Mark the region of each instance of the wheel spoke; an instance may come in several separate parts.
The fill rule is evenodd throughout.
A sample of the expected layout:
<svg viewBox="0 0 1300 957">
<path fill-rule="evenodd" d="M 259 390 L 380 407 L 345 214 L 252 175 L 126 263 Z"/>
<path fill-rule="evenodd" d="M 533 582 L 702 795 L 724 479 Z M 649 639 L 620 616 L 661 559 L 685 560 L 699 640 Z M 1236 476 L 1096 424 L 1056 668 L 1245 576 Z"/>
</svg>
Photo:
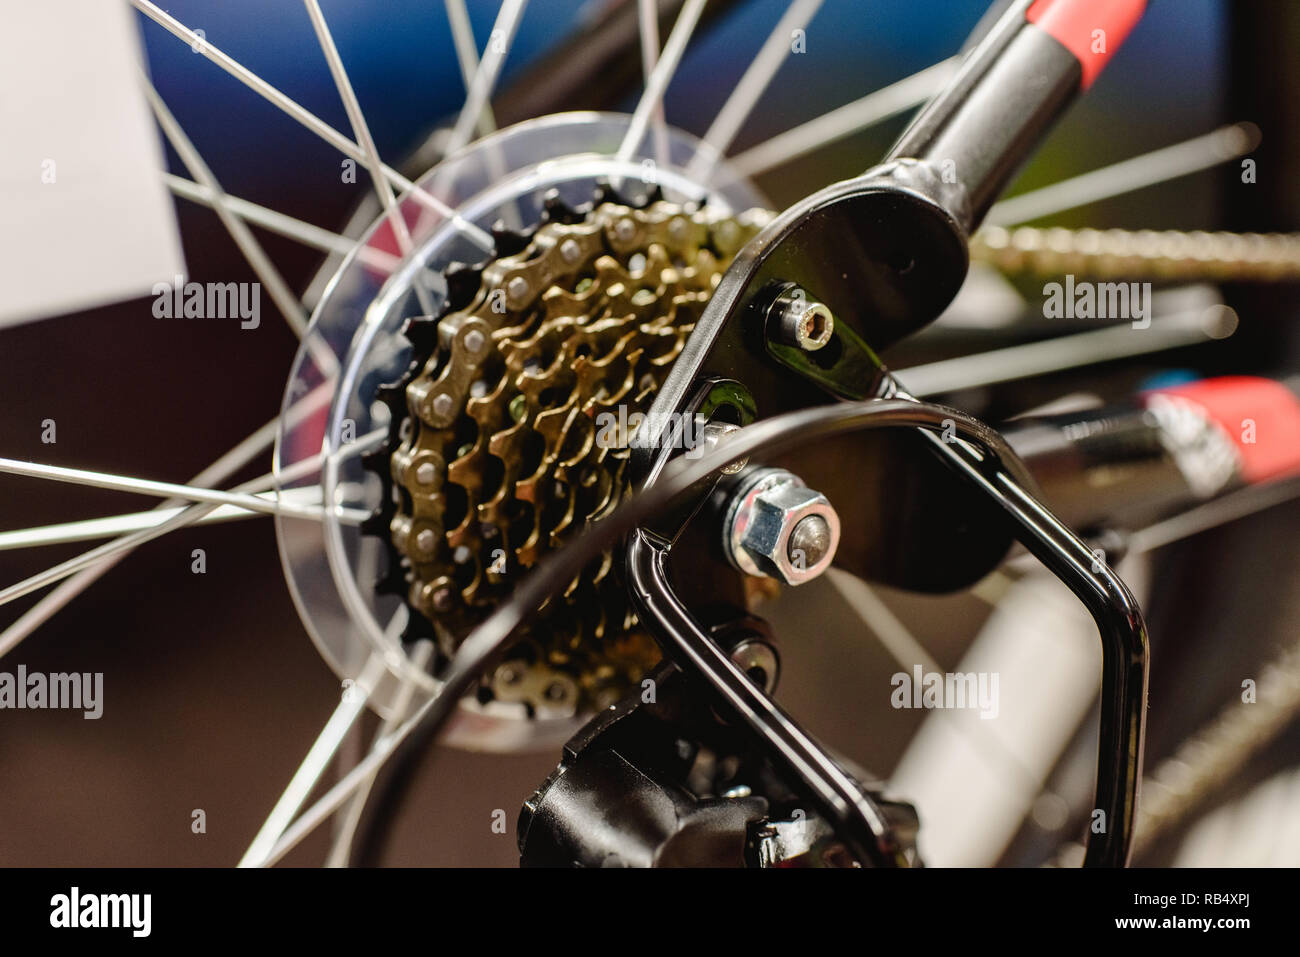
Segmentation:
<svg viewBox="0 0 1300 957">
<path fill-rule="evenodd" d="M 1130 556 L 1145 554 L 1201 533 L 1300 499 L 1300 477 L 1290 477 L 1237 489 L 1132 533 L 1127 537 L 1125 555 Z M 1028 553 L 1019 553 L 1005 562 L 1002 568 L 1019 573 L 1039 566 L 1038 558 Z"/>
<path fill-rule="evenodd" d="M 187 526 L 219 506 L 215 504 L 206 503 L 185 508 L 174 517 L 156 526 L 118 538 L 0 591 L 0 606 L 99 563 L 106 558 L 115 558 L 118 554 L 132 549 L 174 530 Z M 10 640 L 4 647 L 0 647 L 0 653 L 5 653 L 24 636 L 19 635 L 17 639 Z"/>
<path fill-rule="evenodd" d="M 445 7 L 450 25 L 451 33 L 467 96 L 473 85 L 473 80 L 480 63 L 477 47 L 467 9 L 464 0 L 445 0 Z M 486 101 L 477 121 L 477 129 L 479 136 L 485 136 L 496 130 L 496 122 L 490 102 Z"/>
<path fill-rule="evenodd" d="M 897 370 L 898 378 L 910 395 L 925 397 L 1030 377 L 1227 338 L 1236 329 L 1236 315 L 1229 309 L 1212 307 L 1208 309 L 1193 310 L 1151 320 L 1148 328 L 1134 329 L 1127 323 L 1096 330 L 978 353 Z"/>
<path fill-rule="evenodd" d="M 229 194 L 223 194 L 227 209 L 240 218 L 308 246 L 328 253 L 347 255 L 356 249 L 360 260 L 369 266 L 387 274 L 395 272 L 400 260 L 394 256 L 341 235 Z M 179 197 L 210 207 L 215 207 L 214 191 L 199 183 L 170 173 L 163 173 L 163 179 L 169 190 Z"/>
<path fill-rule="evenodd" d="M 271 866 L 278 861 L 317 827 L 332 815 L 376 774 L 401 742 L 413 732 L 440 696 L 436 694 L 428 697 L 414 713 L 392 732 L 376 740 L 367 756 L 346 774 L 288 827 L 283 832 L 273 848 L 259 859 L 251 859 L 251 855 L 245 855 L 249 866 Z"/>
<path fill-rule="evenodd" d="M 464 0 L 445 0 L 445 6 L 466 92 L 466 106 L 475 89 L 475 79 L 483 65 L 479 55 Z M 479 136 L 485 136 L 497 129 L 490 101 L 495 82 L 493 78 L 476 122 L 470 129 L 471 139 L 476 129 Z M 506 175 L 506 166 L 500 147 L 489 152 L 486 157 L 491 178 L 500 179 Z M 512 38 L 522 13 L 522 5 L 510 24 L 502 24 L 500 15 L 506 11 L 499 11 L 498 22 L 490 35 L 486 55 L 497 38 L 505 38 L 502 28 L 507 28 Z M 521 229 L 522 223 L 519 208 L 516 203 L 500 209 L 501 219 L 510 229 Z M 449 156 L 455 130 L 444 129 L 438 155 Z"/>
<path fill-rule="evenodd" d="M 266 99 L 302 125 L 366 169 L 370 169 L 368 158 L 362 148 L 283 93 L 193 32 L 149 0 L 130 0 L 137 9 L 215 64 Z M 408 193 L 413 200 L 450 219 L 480 248 L 489 252 L 494 248 L 490 234 L 464 219 L 438 198 L 390 167 L 385 166 L 377 173 L 386 177 L 396 187 Z"/>
<path fill-rule="evenodd" d="M 92 574 L 72 588 L 73 583 L 51 595 L 49 605 L 43 602 L 34 607 L 0 635 L 0 657 L 7 653 L 37 627 L 134 548 L 169 532 L 192 524 L 217 508 L 219 503 L 204 502 L 186 507 L 172 518 L 157 525 L 123 536 L 0 591 L 0 605 L 84 570 Z M 293 481 L 319 467 L 322 456 L 315 456 L 281 471 L 280 481 Z M 238 486 L 230 494 L 242 497 L 274 486 L 273 476 L 265 475 Z M 383 437 L 383 430 L 377 430 L 337 452 L 335 458 L 359 453 Z M 317 507 L 295 517 L 317 519 L 324 513 Z M 162 506 L 170 506 L 187 497 L 170 497 Z M 248 445 L 262 435 L 260 431 L 240 446 Z"/>
<path fill-rule="evenodd" d="M 145 91 L 160 126 L 192 176 L 211 193 L 212 207 L 268 292 L 289 325 L 300 339 L 305 336 L 307 327 L 307 314 L 300 303 L 244 222 L 230 210 L 223 191 L 212 173 L 152 85 L 146 79 Z"/>
<path fill-rule="evenodd" d="M 446 146 L 445 155 L 453 155 L 471 141 L 474 129 L 487 105 L 526 4 L 526 0 L 504 0 L 501 6 L 488 42 L 470 84 L 465 101 Z"/>
<path fill-rule="evenodd" d="M 341 814 L 334 840 L 325 862 L 325 867 L 347 867 L 351 858 L 353 842 L 370 792 L 377 777 L 377 769 L 368 775 L 352 796 L 346 808 Z M 390 716 L 383 721 L 372 742 L 372 749 L 383 739 L 392 733 L 407 716 L 417 690 L 414 675 L 404 676 L 396 694 Z M 434 643 L 427 640 L 420 640 L 411 650 L 409 656 L 413 665 L 426 671 L 435 651 Z"/>
<path fill-rule="evenodd" d="M 696 25 L 703 11 L 706 0 L 686 0 L 683 6 L 637 106 L 630 125 L 617 153 L 617 158 L 621 163 L 630 160 L 644 138 L 651 115 L 655 108 L 662 103 L 664 94 L 677 68 Z"/>
<path fill-rule="evenodd" d="M 353 133 L 366 155 L 369 169 L 382 171 L 384 167 L 353 88 L 317 0 L 303 0 L 337 89 L 343 102 Z M 403 213 L 398 205 L 390 182 L 385 176 L 372 174 L 371 180 L 392 229 L 402 256 L 409 257 L 413 248 L 412 238 Z M 418 274 L 412 286 L 423 314 L 433 313 L 433 305 L 422 274 Z"/>
<path fill-rule="evenodd" d="M 660 53 L 660 44 L 658 24 L 658 0 L 638 0 L 638 18 L 644 83 L 648 86 Z M 652 112 L 652 133 L 655 144 L 655 157 L 660 166 L 666 166 L 669 161 L 668 149 L 669 145 L 667 126 L 662 101 L 657 104 Z"/>
<path fill-rule="evenodd" d="M 355 138 L 365 153 L 369 170 L 383 170 L 383 165 L 353 88 L 317 0 L 303 0 L 346 112 Z M 406 223 L 397 207 L 392 185 L 382 174 L 371 177 L 376 192 L 392 226 L 403 256 L 409 255 L 411 250 L 411 237 Z"/>
<path fill-rule="evenodd" d="M 1129 554 L 1149 552 L 1174 542 L 1282 504 L 1293 502 L 1300 497 L 1300 478 L 1292 478 L 1243 488 L 1147 527 L 1131 535 L 1127 543 Z"/>
<path fill-rule="evenodd" d="M 826 576 L 836 590 L 867 628 L 877 639 L 899 666 L 909 669 L 919 663 L 927 672 L 942 672 L 943 670 L 927 650 L 867 583 L 848 573 L 832 568 Z"/>
<path fill-rule="evenodd" d="M 73 561 L 73 567 L 56 574 L 54 569 L 28 580 L 26 593 L 64 578 L 68 579 L 26 611 L 0 634 L 0 658 L 6 654 L 126 557 L 139 545 L 172 529 L 184 527 L 216 506 L 197 505 L 186 508 L 187 519 L 179 514 L 165 530 L 161 527 L 117 539 Z M 191 485 L 206 486 L 219 484 L 273 445 L 282 421 L 278 418 L 272 420 L 247 437 L 191 479 Z M 318 386 L 290 407 L 285 417 L 285 423 L 291 425 L 316 412 L 332 398 L 332 390 L 326 386 Z M 158 505 L 159 510 L 181 504 L 181 499 L 168 499 Z M 257 491 L 255 483 L 235 491 Z"/>
<path fill-rule="evenodd" d="M 101 560 L 82 569 L 27 611 L 0 634 L 0 658 L 7 653 L 129 554 L 134 546 L 126 545 Z M 191 485 L 214 485 L 224 481 L 271 446 L 279 430 L 280 423 L 278 418 L 267 423 L 219 458 L 192 479 Z M 177 504 L 175 499 L 159 504 L 160 509 Z"/>
<path fill-rule="evenodd" d="M 0 633 L 0 658 L 6 654 L 130 554 L 136 546 L 150 539 L 125 536 L 99 549 L 99 557 L 83 562 L 69 572 L 50 577 L 32 589 L 69 577 Z M 190 485 L 211 486 L 223 482 L 273 445 L 282 421 L 276 417 L 236 445 L 191 479 Z M 326 386 L 318 386 L 292 405 L 285 417 L 286 424 L 291 425 L 316 412 L 332 398 L 332 390 Z M 190 506 L 191 520 L 203 510 L 210 510 L 210 506 Z M 181 500 L 170 499 L 158 504 L 159 509 L 181 504 Z M 175 529 L 186 525 L 177 515 Z"/>
<path fill-rule="evenodd" d="M 382 677 L 384 670 L 383 658 L 372 655 L 353 687 L 343 694 L 341 700 L 238 865 L 242 867 L 255 866 L 269 854 L 319 780 L 333 758 L 344 738 L 363 711 L 374 684 Z"/>
<path fill-rule="evenodd" d="M 0 550 L 5 550 L 115 536 L 151 528 L 171 519 L 192 506 L 171 505 L 176 499 L 170 498 L 160 506 L 148 511 L 4 532 L 0 532 Z M 317 514 L 294 517 L 324 518 L 319 485 L 297 486 L 274 491 L 277 486 L 284 486 L 315 474 L 324 460 L 324 455 L 318 455 L 287 466 L 276 475 L 268 474 L 241 485 L 237 491 L 258 496 L 272 503 L 287 498 L 292 506 L 314 506 Z M 268 511 L 256 511 L 233 504 L 223 504 L 204 514 L 198 514 L 191 524 L 207 524 L 268 515 Z M 340 449 L 335 457 L 344 458 L 363 453 L 382 444 L 388 438 L 388 430 L 381 428 Z M 358 525 L 369 515 L 364 510 L 335 507 L 334 512 L 342 524 Z"/>
<path fill-rule="evenodd" d="M 994 205 L 986 216 L 985 223 L 994 226 L 1008 226 L 1037 220 L 1068 210 L 1182 177 L 1240 157 L 1253 150 L 1260 140 L 1258 130 L 1250 124 L 1239 123 L 1226 126 L 1212 132 L 1004 200 Z"/>
<path fill-rule="evenodd" d="M 732 158 L 728 163 L 739 175 L 750 177 L 760 174 L 857 132 L 921 104 L 942 90 L 957 68 L 961 58 L 952 57 L 759 144 Z"/>
<path fill-rule="evenodd" d="M 705 134 L 697 152 L 688 167 L 687 176 L 696 182 L 705 182 L 720 158 L 724 155 L 758 101 L 790 53 L 790 38 L 794 30 L 804 29 L 821 6 L 824 0 L 793 0 L 767 39 L 752 63 L 742 76 Z"/>
<path fill-rule="evenodd" d="M 0 532 L 0 551 L 115 537 L 153 527 L 176 516 L 185 507 L 174 506 L 166 508 L 19 530 Z M 257 512 L 231 505 L 222 505 L 191 523 L 197 525 L 221 523 L 263 516 L 265 512 Z M 282 494 L 295 504 L 320 506 L 321 502 L 319 485 L 288 490 Z M 339 511 L 344 524 L 355 524 L 364 519 L 367 513 L 348 509 Z M 274 490 L 251 493 L 272 502 L 277 499 Z"/>
<path fill-rule="evenodd" d="M 319 518 L 320 510 L 264 501 L 254 495 L 137 478 L 109 473 L 47 465 L 4 458 L 0 458 L 0 472 L 54 481 L 150 495 L 162 498 L 177 498 L 188 501 L 218 504 L 230 504 L 254 511 L 305 518 Z"/>
<path fill-rule="evenodd" d="M 831 567 L 826 575 L 836 590 L 871 633 L 894 660 L 899 667 L 910 673 L 914 666 L 920 665 L 924 672 L 942 674 L 945 670 L 879 596 L 875 589 L 864 581 L 846 572 Z M 1004 747 L 997 739 L 986 736 L 969 736 L 969 730 L 959 721 L 952 722 L 975 748 L 983 752 L 1000 766 L 1012 767 L 1026 779 L 1032 780 L 1032 776 L 1019 758 Z M 939 711 L 937 715 L 952 716 L 947 712 Z"/>
</svg>

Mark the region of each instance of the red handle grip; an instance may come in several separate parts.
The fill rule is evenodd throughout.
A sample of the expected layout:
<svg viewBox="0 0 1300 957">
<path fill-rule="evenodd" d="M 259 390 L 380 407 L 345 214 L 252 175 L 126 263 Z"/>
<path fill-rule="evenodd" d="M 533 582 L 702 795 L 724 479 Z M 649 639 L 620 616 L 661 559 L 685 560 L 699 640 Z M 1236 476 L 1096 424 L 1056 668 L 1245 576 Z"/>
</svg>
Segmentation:
<svg viewBox="0 0 1300 957">
<path fill-rule="evenodd" d="M 1060 42 L 1078 59 L 1082 69 L 1081 89 L 1088 89 L 1114 53 L 1121 46 L 1145 11 L 1146 0 L 1036 0 L 1026 14 L 1026 18 Z"/>
</svg>

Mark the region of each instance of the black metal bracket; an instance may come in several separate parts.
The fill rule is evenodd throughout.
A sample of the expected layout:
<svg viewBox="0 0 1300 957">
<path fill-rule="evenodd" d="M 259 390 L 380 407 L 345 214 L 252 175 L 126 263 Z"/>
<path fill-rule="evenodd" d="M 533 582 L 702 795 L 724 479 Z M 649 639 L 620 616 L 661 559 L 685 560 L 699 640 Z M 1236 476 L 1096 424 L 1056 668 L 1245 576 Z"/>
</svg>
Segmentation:
<svg viewBox="0 0 1300 957">
<path fill-rule="evenodd" d="M 881 166 L 818 192 L 780 214 L 735 257 L 660 390 L 648 420 L 666 423 L 692 409 L 702 383 L 726 379 L 743 384 L 763 418 L 845 398 L 902 397 L 875 354 L 932 321 L 952 299 L 966 275 L 968 237 L 1007 181 L 1078 92 L 1082 66 L 1061 42 L 1028 22 L 1031 0 L 1014 0 L 967 56 L 952 84 L 922 111 Z M 1096 799 L 1106 824 L 1089 836 L 1086 865 L 1123 865 L 1130 848 L 1140 773 L 1147 676 L 1147 634 L 1130 591 L 1079 539 L 1027 491 L 1023 466 L 996 433 L 956 412 L 951 420 L 963 442 L 945 441 L 934 409 L 918 402 L 915 416 L 895 410 L 870 424 L 925 429 L 919 449 L 913 429 L 893 429 L 897 444 L 871 449 L 865 463 L 844 457 L 844 445 L 828 450 L 840 473 L 860 484 L 845 528 L 902 533 L 909 546 L 940 538 L 947 528 L 931 516 L 941 502 L 964 519 L 966 556 L 951 564 L 925 548 L 918 563 L 896 557 L 902 549 L 840 557 L 854 572 L 907 587 L 944 591 L 970 582 L 996 564 L 1007 543 L 990 530 L 989 519 L 1007 517 L 1017 537 L 1085 603 L 1100 629 L 1103 649 L 1103 705 Z M 704 677 L 722 707 L 762 738 L 777 762 L 804 782 L 819 809 L 863 860 L 886 866 L 900 862 L 899 848 L 877 803 L 805 732 L 722 653 L 673 591 L 668 570 L 674 532 L 643 529 L 633 534 L 627 550 L 628 585 L 644 622 L 681 669 Z M 773 345 L 764 320 L 774 291 L 799 285 L 834 314 L 835 338 L 821 358 Z M 642 487 L 653 486 L 671 453 L 662 435 L 651 435 L 632 462 Z M 871 481 L 902 493 L 871 514 L 860 488 Z M 939 458 L 923 454 L 928 440 Z"/>
<path fill-rule="evenodd" d="M 1124 866 L 1131 846 L 1141 771 L 1148 668 L 1148 639 L 1141 613 L 1130 591 L 1091 550 L 1023 487 L 1018 463 L 1008 450 L 981 444 L 975 431 L 953 420 L 959 434 L 945 438 L 942 422 L 920 414 L 924 404 L 917 403 L 918 413 L 911 423 L 893 416 L 888 426 L 908 425 L 922 430 L 941 459 L 1001 508 L 1016 526 L 1016 537 L 1082 600 L 1099 628 L 1104 672 L 1095 806 L 1104 813 L 1103 826 L 1090 832 L 1084 866 Z M 670 542 L 641 530 L 633 534 L 627 548 L 626 564 L 630 590 L 642 621 L 653 633 L 669 658 L 687 673 L 700 675 L 715 694 L 716 704 L 755 733 L 778 764 L 803 782 L 820 812 L 836 825 L 841 839 L 864 859 L 878 866 L 894 866 L 902 860 L 899 842 L 891 835 L 887 817 L 872 796 L 731 660 L 674 593 L 669 574 Z"/>
</svg>

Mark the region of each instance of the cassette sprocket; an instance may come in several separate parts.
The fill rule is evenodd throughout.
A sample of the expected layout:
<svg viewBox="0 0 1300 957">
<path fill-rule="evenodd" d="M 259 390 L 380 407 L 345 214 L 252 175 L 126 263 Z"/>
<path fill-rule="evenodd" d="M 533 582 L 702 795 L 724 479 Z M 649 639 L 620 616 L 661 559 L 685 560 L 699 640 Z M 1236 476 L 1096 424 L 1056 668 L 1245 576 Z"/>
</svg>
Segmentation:
<svg viewBox="0 0 1300 957">
<path fill-rule="evenodd" d="M 415 352 L 406 376 L 378 392 L 393 413 L 389 445 L 370 462 L 385 481 L 383 504 L 365 527 L 391 540 L 390 568 L 379 589 L 404 595 L 411 612 L 406 638 L 432 637 L 444 659 L 534 563 L 616 507 L 627 491 L 628 440 L 634 428 L 604 429 L 604 424 L 636 422 L 645 413 L 733 256 L 770 216 L 759 209 L 732 217 L 650 196 L 643 205 L 629 204 L 607 188 L 577 211 L 551 196 L 540 224 L 527 234 L 497 229 L 495 254 L 480 265 L 447 270 L 447 298 L 440 315 L 409 320 L 406 330 Z M 637 626 L 613 555 L 606 553 L 549 602 L 527 634 L 480 688 L 480 699 L 520 702 L 530 714 L 560 715 L 609 705 L 659 658 L 653 641 Z"/>
</svg>

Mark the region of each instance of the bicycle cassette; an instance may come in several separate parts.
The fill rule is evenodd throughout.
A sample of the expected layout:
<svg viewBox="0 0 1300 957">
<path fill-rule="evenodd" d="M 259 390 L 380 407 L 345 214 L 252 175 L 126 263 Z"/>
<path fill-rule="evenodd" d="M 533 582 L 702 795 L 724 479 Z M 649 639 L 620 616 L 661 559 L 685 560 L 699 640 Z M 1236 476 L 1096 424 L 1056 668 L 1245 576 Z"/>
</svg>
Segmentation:
<svg viewBox="0 0 1300 957">
<path fill-rule="evenodd" d="M 367 463 L 386 481 L 382 506 L 364 528 L 391 541 L 389 569 L 378 589 L 404 595 L 411 612 L 406 638 L 430 637 L 445 657 L 539 559 L 615 508 L 628 491 L 629 440 L 734 255 L 770 218 L 760 209 L 728 218 L 652 196 L 643 206 L 630 205 L 605 188 L 590 205 L 574 210 L 552 195 L 539 226 L 526 233 L 495 230 L 496 252 L 485 263 L 447 270 L 447 299 L 440 315 L 407 322 L 415 356 L 405 376 L 378 392 L 392 412 L 389 445 Z M 613 555 L 606 553 L 549 602 L 522 641 L 482 684 L 479 699 L 521 702 L 531 715 L 557 716 L 610 705 L 660 657 L 654 642 L 638 626 Z"/>
</svg>

